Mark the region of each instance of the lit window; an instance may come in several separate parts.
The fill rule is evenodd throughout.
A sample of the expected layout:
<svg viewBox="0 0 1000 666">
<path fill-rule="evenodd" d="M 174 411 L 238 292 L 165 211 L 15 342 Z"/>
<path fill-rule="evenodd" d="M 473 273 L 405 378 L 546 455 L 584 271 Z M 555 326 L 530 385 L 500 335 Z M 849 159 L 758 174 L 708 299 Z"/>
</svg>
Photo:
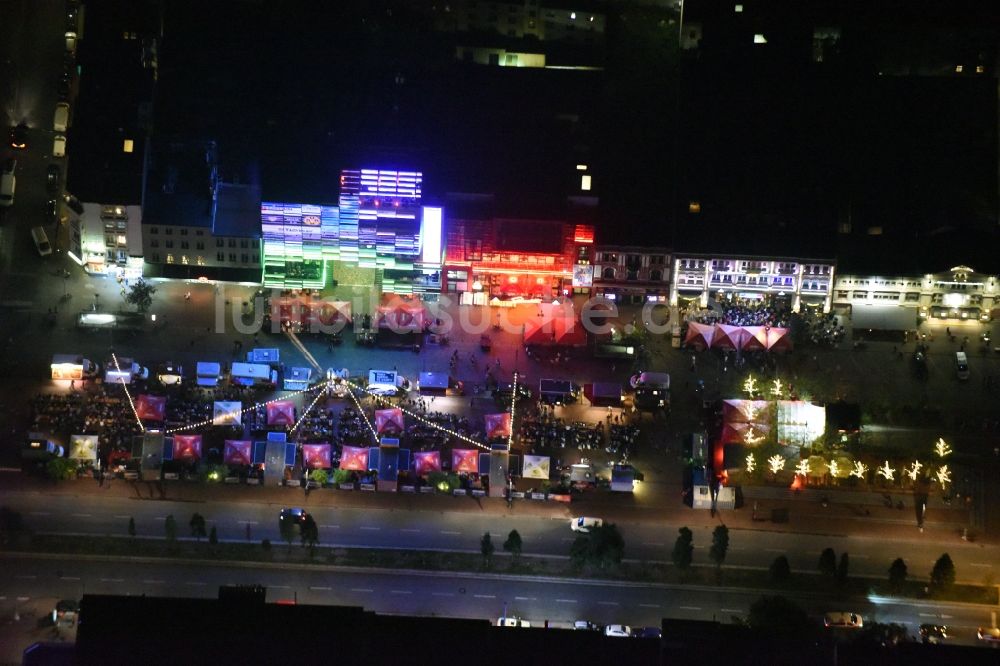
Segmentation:
<svg viewBox="0 0 1000 666">
<path fill-rule="evenodd" d="M 570 15 L 571 20 L 575 20 L 576 18 L 576 14 L 575 12 L 571 12 Z"/>
<path fill-rule="evenodd" d="M 589 174 L 585 174 L 581 176 L 581 191 L 590 191 L 592 186 L 592 178 Z"/>
<path fill-rule="evenodd" d="M 867 228 L 867 234 L 875 236 L 882 235 L 882 226 L 872 226 Z"/>
<path fill-rule="evenodd" d="M 754 36 L 753 41 L 754 44 L 766 44 L 767 40 L 764 34 L 760 33 L 756 33 Z"/>
<path fill-rule="evenodd" d="M 962 64 L 961 66 L 960 64 L 955 66 L 955 72 L 958 73 L 962 73 L 964 68 Z"/>
<path fill-rule="evenodd" d="M 976 74 L 980 74 L 984 73 L 985 70 L 983 65 L 977 65 L 976 68 Z"/>
<path fill-rule="evenodd" d="M 134 143 L 132 139 L 125 139 L 123 143 L 123 152 L 128 153 L 133 153 Z"/>
<path fill-rule="evenodd" d="M 188 258 L 186 255 L 182 255 L 181 258 L 181 263 L 187 265 L 189 262 Z"/>
<path fill-rule="evenodd" d="M 577 164 L 575 168 L 579 171 L 585 171 L 588 169 L 588 165 L 584 164 Z"/>
<path fill-rule="evenodd" d="M 734 12 L 737 13 L 742 13 L 743 11 L 743 5 L 741 4 L 736 4 L 734 7 Z"/>
<path fill-rule="evenodd" d="M 174 255 L 172 254 L 167 254 L 166 257 L 166 263 L 170 263 L 170 264 L 174 263 Z"/>
<path fill-rule="evenodd" d="M 699 214 L 701 210 L 701 206 L 699 201 L 689 201 L 689 213 L 694 214 Z"/>
</svg>

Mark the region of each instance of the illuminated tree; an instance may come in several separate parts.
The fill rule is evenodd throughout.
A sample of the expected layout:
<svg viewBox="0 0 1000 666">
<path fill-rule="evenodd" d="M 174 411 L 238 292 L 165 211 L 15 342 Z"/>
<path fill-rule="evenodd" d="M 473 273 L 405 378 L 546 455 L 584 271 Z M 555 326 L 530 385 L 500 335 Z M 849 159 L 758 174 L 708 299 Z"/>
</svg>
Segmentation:
<svg viewBox="0 0 1000 666">
<path fill-rule="evenodd" d="M 886 480 L 891 481 L 894 479 L 895 469 L 889 465 L 888 461 L 885 461 L 884 465 L 877 470 L 877 474 L 885 478 Z"/>
<path fill-rule="evenodd" d="M 770 468 L 771 473 L 776 474 L 780 471 L 784 469 L 785 464 L 785 460 L 781 455 L 775 454 L 768 459 L 768 463 Z"/>
<path fill-rule="evenodd" d="M 773 381 L 771 390 L 771 394 L 777 398 L 780 398 L 783 392 L 783 386 L 780 380 L 776 378 Z"/>
<path fill-rule="evenodd" d="M 753 453 L 749 453 L 746 457 L 746 473 L 752 473 L 755 469 L 756 465 L 755 460 Z"/>
<path fill-rule="evenodd" d="M 757 393 L 758 389 L 756 380 L 754 379 L 752 375 L 748 375 L 747 379 L 744 381 L 743 386 L 744 391 L 746 391 L 751 398 Z"/>
<path fill-rule="evenodd" d="M 940 469 L 937 470 L 936 475 L 939 484 L 944 488 L 947 484 L 951 482 L 951 473 L 947 465 L 943 465 Z"/>
<path fill-rule="evenodd" d="M 810 468 L 809 459 L 800 460 L 797 465 L 795 470 L 795 474 L 800 476 L 807 477 L 810 472 Z"/>
<path fill-rule="evenodd" d="M 850 472 L 850 476 L 853 476 L 863 480 L 865 478 L 868 471 L 868 467 L 860 461 L 855 461 L 853 470 Z"/>
<path fill-rule="evenodd" d="M 840 472 L 839 465 L 837 460 L 831 460 L 828 465 L 830 477 L 837 477 Z"/>
<path fill-rule="evenodd" d="M 909 470 L 904 469 L 905 474 L 909 477 L 911 481 L 916 481 L 918 477 L 920 469 L 923 469 L 923 464 L 918 461 L 920 460 L 915 460 L 912 466 Z"/>
<path fill-rule="evenodd" d="M 935 445 L 935 452 L 940 458 L 944 458 L 952 453 L 952 448 L 943 438 L 939 438 Z"/>
</svg>

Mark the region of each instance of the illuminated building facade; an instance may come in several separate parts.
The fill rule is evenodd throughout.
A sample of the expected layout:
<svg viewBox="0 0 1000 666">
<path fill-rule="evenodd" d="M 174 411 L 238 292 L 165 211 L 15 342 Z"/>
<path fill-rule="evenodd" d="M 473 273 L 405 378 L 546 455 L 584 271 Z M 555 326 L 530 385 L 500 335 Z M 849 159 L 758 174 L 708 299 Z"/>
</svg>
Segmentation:
<svg viewBox="0 0 1000 666">
<path fill-rule="evenodd" d="M 710 297 L 720 301 L 729 299 L 786 301 L 793 311 L 799 311 L 802 306 L 816 307 L 827 313 L 831 306 L 835 266 L 832 260 L 821 260 L 751 256 L 691 254 L 674 254 L 673 259 L 673 274 L 670 287 L 670 304 L 675 305 L 694 304 L 701 307 L 707 306 Z"/>
<path fill-rule="evenodd" d="M 264 285 L 269 287 L 318 289 L 329 285 L 338 268 L 353 267 L 370 270 L 372 282 L 382 291 L 401 294 L 440 291 L 440 273 L 442 257 L 442 208 L 421 205 L 422 173 L 413 171 L 353 169 L 341 172 L 339 206 L 311 204 L 264 202 L 260 207 L 264 252 Z"/>
<path fill-rule="evenodd" d="M 669 298 L 670 252 L 667 248 L 609 245 L 601 245 L 597 248 L 594 275 L 594 288 L 596 296 L 603 296 L 611 300 L 621 303 L 667 302 Z"/>
<path fill-rule="evenodd" d="M 449 219 L 443 291 L 458 294 L 461 302 L 467 304 L 484 304 L 493 299 L 502 301 L 547 300 L 575 293 L 589 294 L 593 281 L 593 258 L 594 228 L 589 225 L 569 223 L 557 220 L 509 219 Z"/>
<path fill-rule="evenodd" d="M 920 318 L 981 321 L 989 321 L 1000 300 L 1000 285 L 996 276 L 979 273 L 967 266 L 958 266 L 936 274 L 902 276 L 838 275 L 835 282 L 833 302 L 835 306 L 843 308 L 863 305 L 871 307 L 884 306 L 899 306 L 917 309 Z"/>
</svg>

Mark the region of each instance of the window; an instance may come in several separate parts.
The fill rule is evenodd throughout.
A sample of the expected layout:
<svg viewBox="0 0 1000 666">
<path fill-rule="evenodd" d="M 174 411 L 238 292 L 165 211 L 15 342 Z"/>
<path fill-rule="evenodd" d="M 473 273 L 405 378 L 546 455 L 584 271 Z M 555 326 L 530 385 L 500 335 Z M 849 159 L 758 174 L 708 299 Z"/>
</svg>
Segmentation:
<svg viewBox="0 0 1000 666">
<path fill-rule="evenodd" d="M 226 261 L 225 260 L 225 253 L 223 252 L 217 252 L 217 261 L 222 262 Z"/>
<path fill-rule="evenodd" d="M 159 231 L 158 227 L 150 227 L 150 233 L 153 235 L 158 235 Z"/>
<path fill-rule="evenodd" d="M 638 273 L 637 269 L 629 268 L 626 272 L 626 279 L 630 281 L 634 281 L 638 279 Z"/>
<path fill-rule="evenodd" d="M 259 263 L 259 256 L 256 252 L 251 254 L 251 259 L 252 263 Z"/>
<path fill-rule="evenodd" d="M 242 254 L 241 255 L 241 262 L 244 263 L 248 263 L 249 261 L 248 254 L 244 253 Z"/>
<path fill-rule="evenodd" d="M 204 234 L 203 230 L 199 230 L 201 229 L 195 231 L 195 235 L 198 236 L 203 236 Z"/>
<path fill-rule="evenodd" d="M 470 261 L 483 261 L 482 245 L 482 241 L 478 240 L 466 241 L 465 255 L 466 253 L 465 260 Z"/>
<path fill-rule="evenodd" d="M 236 261 L 236 254 L 234 253 L 229 253 L 229 261 L 235 263 Z"/>
<path fill-rule="evenodd" d="M 181 241 L 180 244 L 180 248 L 183 249 L 189 249 L 189 242 L 187 241 Z"/>
<path fill-rule="evenodd" d="M 187 236 L 188 234 L 188 229 L 184 228 L 182 228 L 179 230 L 179 234 L 182 236 Z"/>
<path fill-rule="evenodd" d="M 663 255 L 649 255 L 649 265 L 654 266 L 662 265 L 665 263 L 665 259 Z"/>
<path fill-rule="evenodd" d="M 158 239 L 152 239 L 150 242 L 150 247 L 153 248 L 157 248 L 159 247 L 159 243 Z"/>
<path fill-rule="evenodd" d="M 169 252 L 166 256 L 166 263 L 170 264 L 174 263 L 174 255 L 170 253 Z"/>
<path fill-rule="evenodd" d="M 244 249 L 245 249 L 248 247 L 247 242 L 245 239 L 241 239 L 240 242 L 240 247 Z"/>
<path fill-rule="evenodd" d="M 616 276 L 616 272 L 614 268 L 610 267 L 605 267 L 602 272 L 602 279 L 609 280 L 614 280 Z"/>
<path fill-rule="evenodd" d="M 649 276 L 649 280 L 652 281 L 657 282 L 662 280 L 662 271 L 654 269 L 650 271 Z"/>
<path fill-rule="evenodd" d="M 170 227 L 166 227 L 168 228 L 165 228 L 164 233 L 167 235 L 172 235 L 173 231 L 174 230 Z"/>
<path fill-rule="evenodd" d="M 153 253 L 151 257 L 151 261 L 155 263 L 159 263 L 160 261 L 160 255 L 157 253 Z"/>
<path fill-rule="evenodd" d="M 915 302 L 919 301 L 919 293 L 915 292 L 907 292 L 905 295 L 905 302 Z"/>
<path fill-rule="evenodd" d="M 217 248 L 221 248 L 224 247 L 224 240 L 220 238 L 221 239 L 216 239 L 216 244 Z"/>
<path fill-rule="evenodd" d="M 167 240 L 165 243 L 165 247 L 171 250 L 174 246 L 174 242 L 171 240 Z"/>
<path fill-rule="evenodd" d="M 196 249 L 200 250 L 204 250 L 204 242 L 202 241 L 197 241 L 196 244 Z"/>
<path fill-rule="evenodd" d="M 236 247 L 236 243 L 235 239 L 229 239 L 228 241 L 228 245 L 230 248 L 234 248 Z"/>
<path fill-rule="evenodd" d="M 204 266 L 206 263 L 204 257 L 200 255 L 199 254 L 196 258 L 196 264 L 199 266 Z"/>
</svg>

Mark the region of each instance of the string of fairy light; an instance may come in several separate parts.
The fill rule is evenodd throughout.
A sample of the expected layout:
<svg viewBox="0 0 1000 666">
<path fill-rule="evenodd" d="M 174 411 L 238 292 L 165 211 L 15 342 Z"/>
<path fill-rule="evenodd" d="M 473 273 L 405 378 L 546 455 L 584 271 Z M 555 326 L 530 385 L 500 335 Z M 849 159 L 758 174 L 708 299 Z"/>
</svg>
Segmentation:
<svg viewBox="0 0 1000 666">
<path fill-rule="evenodd" d="M 513 381 L 512 385 L 513 389 L 512 394 L 510 410 L 510 426 L 508 436 L 508 452 L 512 447 L 514 430 L 515 406 L 517 402 L 518 392 L 518 372 L 515 370 L 513 374 Z"/>
<path fill-rule="evenodd" d="M 298 429 L 298 428 L 320 399 L 326 394 L 329 387 L 329 382 L 317 385 L 317 387 L 311 387 L 315 388 L 322 386 L 324 390 L 323 391 L 319 391 L 309 406 L 305 409 L 296 422 L 289 431 L 291 433 Z"/>
<path fill-rule="evenodd" d="M 361 415 L 370 431 L 375 442 L 378 443 L 378 434 L 376 430 L 372 425 L 364 409 L 358 400 L 353 391 L 349 391 L 347 392 L 358 409 L 358 411 Z"/>
<path fill-rule="evenodd" d="M 122 382 L 121 384 L 125 391 L 129 403 L 141 431 L 145 431 L 145 429 L 140 418 L 132 397 L 128 389 L 126 382 Z M 113 362 L 117 371 L 121 372 L 120 364 L 116 355 L 113 351 L 111 354 Z"/>
<path fill-rule="evenodd" d="M 277 402 L 281 402 L 302 394 L 304 394 L 325 386 L 325 384 L 317 384 L 317 385 L 260 403 L 256 403 L 247 407 L 228 413 L 232 415 L 241 415 L 262 406 L 266 406 Z M 214 425 L 215 417 L 203 421 L 165 430 L 163 434 L 172 434 L 210 425 Z"/>
</svg>

